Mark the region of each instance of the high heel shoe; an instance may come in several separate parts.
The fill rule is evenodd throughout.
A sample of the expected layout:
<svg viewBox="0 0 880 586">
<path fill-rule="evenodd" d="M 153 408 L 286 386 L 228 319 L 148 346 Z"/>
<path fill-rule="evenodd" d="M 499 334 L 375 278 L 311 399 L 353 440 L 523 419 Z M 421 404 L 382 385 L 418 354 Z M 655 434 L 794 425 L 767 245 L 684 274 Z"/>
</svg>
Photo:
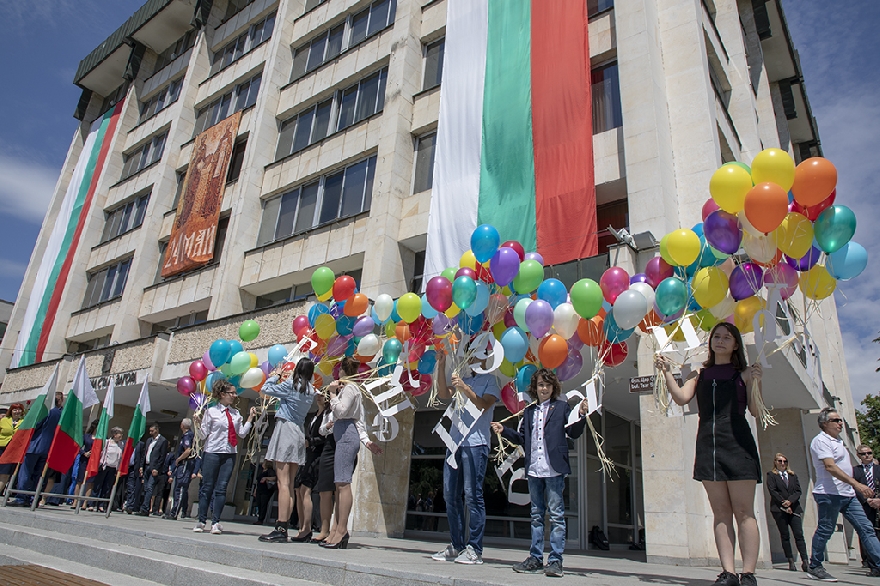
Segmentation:
<svg viewBox="0 0 880 586">
<path fill-rule="evenodd" d="M 322 548 L 329 549 L 347 549 L 349 541 L 350 536 L 347 532 L 340 542 L 336 543 L 329 543 L 325 542 L 320 544 Z"/>
<path fill-rule="evenodd" d="M 290 537 L 290 542 L 299 543 L 303 543 L 311 541 L 311 539 L 313 534 L 314 533 L 310 532 L 302 536 L 296 536 Z"/>
<path fill-rule="evenodd" d="M 327 538 L 325 536 L 324 538 L 318 539 L 313 538 L 309 540 L 309 543 L 312 543 L 321 545 L 325 543 Z"/>
</svg>

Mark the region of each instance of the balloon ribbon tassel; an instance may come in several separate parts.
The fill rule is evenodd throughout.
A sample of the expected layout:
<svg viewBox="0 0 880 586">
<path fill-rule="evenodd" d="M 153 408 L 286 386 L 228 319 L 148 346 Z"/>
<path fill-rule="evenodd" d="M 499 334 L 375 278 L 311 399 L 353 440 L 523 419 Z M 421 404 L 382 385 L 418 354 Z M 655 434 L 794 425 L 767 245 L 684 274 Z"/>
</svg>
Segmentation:
<svg viewBox="0 0 880 586">
<path fill-rule="evenodd" d="M 599 435 L 592 422 L 590 417 L 586 417 L 586 421 L 591 433 L 597 452 L 597 456 L 601 464 L 603 473 L 609 476 L 617 476 L 616 469 L 612 460 L 607 457 L 603 449 L 604 439 Z"/>
<path fill-rule="evenodd" d="M 653 387 L 653 396 L 655 404 L 661 413 L 668 416 L 669 409 L 671 405 L 670 396 L 664 373 L 660 372 L 655 368 L 654 382 Z"/>
<path fill-rule="evenodd" d="M 758 380 L 752 380 L 752 392 L 755 398 L 755 402 L 758 413 L 758 419 L 765 430 L 771 425 L 778 425 L 778 423 L 772 415 L 769 408 L 765 404 L 758 384 Z"/>
</svg>

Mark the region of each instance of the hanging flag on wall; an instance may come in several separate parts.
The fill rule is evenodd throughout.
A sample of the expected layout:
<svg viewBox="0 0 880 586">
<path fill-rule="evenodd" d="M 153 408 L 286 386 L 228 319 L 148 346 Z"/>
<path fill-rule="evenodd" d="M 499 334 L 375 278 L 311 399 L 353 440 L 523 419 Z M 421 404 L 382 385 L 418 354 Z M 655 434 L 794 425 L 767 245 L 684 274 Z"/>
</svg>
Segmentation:
<svg viewBox="0 0 880 586">
<path fill-rule="evenodd" d="M 425 282 L 449 266 L 457 266 L 462 251 L 470 249 L 470 236 L 477 225 L 490 224 L 497 228 L 503 240 L 518 240 L 527 251 L 538 251 L 549 266 L 597 254 L 596 206 L 593 158 L 591 84 L 586 3 L 581 0 L 448 0 L 445 55 L 426 258 Z"/>
<path fill-rule="evenodd" d="M 161 273 L 161 277 L 169 277 L 204 265 L 214 259 L 214 247 L 228 170 L 242 112 L 237 112 L 196 137 L 190 162 L 185 179 L 170 239 L 165 252 L 165 258 Z"/>
</svg>

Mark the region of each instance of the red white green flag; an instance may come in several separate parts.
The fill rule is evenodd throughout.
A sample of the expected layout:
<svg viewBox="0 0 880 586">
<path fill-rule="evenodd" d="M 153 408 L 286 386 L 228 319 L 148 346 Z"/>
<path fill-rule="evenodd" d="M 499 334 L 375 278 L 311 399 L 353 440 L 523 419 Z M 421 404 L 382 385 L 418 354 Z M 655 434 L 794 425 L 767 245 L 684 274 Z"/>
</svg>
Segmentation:
<svg viewBox="0 0 880 586">
<path fill-rule="evenodd" d="M 97 428 L 94 436 L 94 440 L 86 472 L 86 478 L 95 476 L 99 471 L 104 442 L 108 437 L 109 421 L 114 416 L 115 377 L 111 376 L 109 385 L 102 408 Z"/>
<path fill-rule="evenodd" d="M 139 441 L 146 431 L 146 416 L 151 408 L 148 388 L 149 378 L 146 378 L 143 383 L 139 398 L 134 413 L 121 459 L 118 475 L 122 476 L 128 473 L 130 459 L 133 453 L 135 444 Z"/>
<path fill-rule="evenodd" d="M 22 463 L 35 428 L 48 414 L 48 408 L 46 404 L 47 397 L 54 399 L 55 388 L 57 383 L 58 366 L 57 364 L 46 385 L 42 388 L 38 397 L 32 402 L 31 406 L 0 458 L 0 464 L 18 464 Z"/>
<path fill-rule="evenodd" d="M 84 356 L 82 356 L 78 365 L 72 388 L 68 394 L 47 458 L 47 466 L 55 471 L 65 472 L 70 469 L 82 446 L 83 434 L 83 410 L 88 409 L 99 402 L 96 394 L 87 375 Z"/>
</svg>

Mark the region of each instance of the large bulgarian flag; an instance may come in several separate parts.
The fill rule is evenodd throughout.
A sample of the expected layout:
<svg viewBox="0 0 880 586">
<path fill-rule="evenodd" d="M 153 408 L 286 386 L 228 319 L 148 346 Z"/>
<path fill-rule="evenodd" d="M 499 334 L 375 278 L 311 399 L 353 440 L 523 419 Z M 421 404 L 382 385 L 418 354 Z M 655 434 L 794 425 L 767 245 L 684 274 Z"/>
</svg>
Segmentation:
<svg viewBox="0 0 880 586">
<path fill-rule="evenodd" d="M 109 422 L 114 413 L 115 377 L 111 376 L 108 388 L 103 404 L 97 428 L 94 435 L 94 439 L 91 452 L 86 471 L 86 478 L 96 476 L 99 472 L 104 442 L 108 438 Z"/>
<path fill-rule="evenodd" d="M 48 408 L 46 404 L 47 397 L 51 397 L 53 402 L 58 373 L 58 365 L 56 364 L 51 376 L 40 392 L 39 396 L 33 401 L 30 408 L 17 429 L 0 458 L 0 464 L 22 464 L 35 428 L 48 414 Z"/>
<path fill-rule="evenodd" d="M 119 477 L 128 474 L 129 463 L 134 450 L 135 444 L 140 441 L 146 430 L 146 416 L 151 408 L 148 389 L 149 378 L 145 378 L 129 429 L 118 472 Z"/>
<path fill-rule="evenodd" d="M 435 276 L 448 266 L 457 266 L 462 253 L 470 248 L 470 236 L 476 226 L 489 223 L 497 228 L 503 240 L 517 240 L 528 250 L 539 252 L 547 265 L 597 255 L 596 204 L 593 165 L 591 83 L 586 2 L 582 0 L 447 0 L 446 42 L 426 257 L 426 276 Z"/>
<path fill-rule="evenodd" d="M 93 123 L 84 144 L 57 216 L 57 220 L 52 224 L 45 250 L 42 255 L 13 354 L 12 366 L 19 367 L 43 361 L 43 354 L 54 324 L 55 318 L 94 198 L 95 194 L 118 122 L 123 102 L 118 104 Z"/>
<path fill-rule="evenodd" d="M 99 402 L 87 374 L 84 355 L 79 362 L 72 387 L 67 396 L 47 457 L 47 466 L 55 471 L 66 472 L 71 468 L 83 444 L 83 411 L 90 408 Z"/>
</svg>

